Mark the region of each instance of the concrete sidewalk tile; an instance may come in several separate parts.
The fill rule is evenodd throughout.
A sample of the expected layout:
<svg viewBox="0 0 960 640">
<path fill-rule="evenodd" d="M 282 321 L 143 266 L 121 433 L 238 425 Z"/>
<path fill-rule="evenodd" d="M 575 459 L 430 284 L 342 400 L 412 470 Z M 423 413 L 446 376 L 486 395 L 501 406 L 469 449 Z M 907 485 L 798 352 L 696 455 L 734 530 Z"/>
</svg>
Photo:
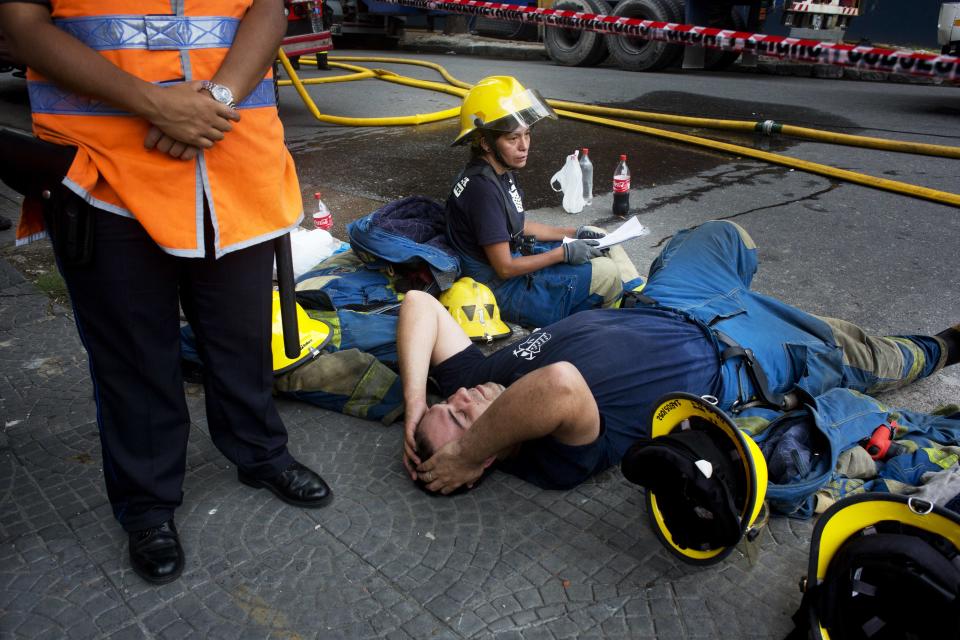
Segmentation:
<svg viewBox="0 0 960 640">
<path fill-rule="evenodd" d="M 24 535 L 12 543 L 0 545 L 0 610 L 3 614 L 3 627 L 17 637 L 45 637 L 84 638 L 106 636 L 128 624 L 131 613 L 120 596 L 97 569 L 85 551 L 70 534 L 46 541 L 35 535 Z"/>
<path fill-rule="evenodd" d="M 27 470 L 9 449 L 0 454 L 0 484 L 0 496 L 4 507 L 0 515 L 0 543 L 14 543 L 24 536 L 40 536 L 40 532 L 45 531 L 55 535 L 61 525 L 66 525 L 66 520 L 57 513 L 56 507 L 52 504 Z"/>
<path fill-rule="evenodd" d="M 48 309 L 51 305 L 49 298 L 30 283 L 24 281 L 17 283 L 12 283 L 6 286 L 0 286 L 2 293 L 0 300 L 0 335 L 49 316 Z M 7 340 L 9 336 L 0 339 Z M 0 265 L 6 264 L 0 261 Z"/>
<path fill-rule="evenodd" d="M 0 338 L 0 360 L 4 365 L 3 384 L 6 388 L 0 400 L 0 406 L 5 416 L 7 434 L 13 441 L 20 437 L 32 438 L 73 429 L 94 419 L 95 415 L 86 356 L 77 338 L 74 326 L 64 317 L 49 317 L 18 328 Z"/>
<path fill-rule="evenodd" d="M 21 286 L 28 283 L 20 272 L 16 269 L 6 260 L 0 260 L 0 290 L 6 295 L 10 295 L 9 289 Z"/>
</svg>

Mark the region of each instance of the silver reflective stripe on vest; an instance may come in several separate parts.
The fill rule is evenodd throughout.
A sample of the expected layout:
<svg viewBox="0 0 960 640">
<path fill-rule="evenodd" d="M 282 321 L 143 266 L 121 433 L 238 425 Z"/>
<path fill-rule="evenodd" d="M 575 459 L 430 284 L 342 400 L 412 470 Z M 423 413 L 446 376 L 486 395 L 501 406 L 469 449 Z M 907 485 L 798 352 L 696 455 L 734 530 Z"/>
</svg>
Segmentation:
<svg viewBox="0 0 960 640">
<path fill-rule="evenodd" d="M 27 84 L 32 113 L 67 115 L 131 115 L 107 103 L 82 96 L 64 90 L 51 83 L 32 81 Z M 275 106 L 275 97 L 272 79 L 263 79 L 253 90 L 236 108 L 245 109 Z"/>
<path fill-rule="evenodd" d="M 137 16 L 133 15 L 111 15 L 102 16 L 60 19 L 54 21 L 55 25 L 76 38 L 89 47 L 98 51 L 127 49 L 174 50 L 216 48 L 228 48 L 232 43 L 240 23 L 240 19 L 220 16 L 193 17 L 160 15 Z"/>
</svg>

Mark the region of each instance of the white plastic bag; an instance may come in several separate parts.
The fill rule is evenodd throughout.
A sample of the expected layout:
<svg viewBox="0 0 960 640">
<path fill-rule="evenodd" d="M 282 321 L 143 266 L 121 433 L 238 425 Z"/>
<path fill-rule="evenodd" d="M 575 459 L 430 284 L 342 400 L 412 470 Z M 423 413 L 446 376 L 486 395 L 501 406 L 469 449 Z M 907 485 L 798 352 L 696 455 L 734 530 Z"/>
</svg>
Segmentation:
<svg viewBox="0 0 960 640">
<path fill-rule="evenodd" d="M 562 206 L 567 213 L 578 213 L 582 211 L 585 205 L 583 196 L 582 173 L 578 157 L 580 151 L 575 151 L 567 156 L 563 168 L 551 177 L 550 184 L 554 191 L 563 191 Z"/>
<path fill-rule="evenodd" d="M 294 279 L 299 277 L 330 256 L 340 246 L 340 241 L 333 237 L 328 231 L 320 229 L 306 229 L 297 227 L 290 234 Z M 276 280 L 276 262 L 274 260 L 273 274 Z"/>
</svg>

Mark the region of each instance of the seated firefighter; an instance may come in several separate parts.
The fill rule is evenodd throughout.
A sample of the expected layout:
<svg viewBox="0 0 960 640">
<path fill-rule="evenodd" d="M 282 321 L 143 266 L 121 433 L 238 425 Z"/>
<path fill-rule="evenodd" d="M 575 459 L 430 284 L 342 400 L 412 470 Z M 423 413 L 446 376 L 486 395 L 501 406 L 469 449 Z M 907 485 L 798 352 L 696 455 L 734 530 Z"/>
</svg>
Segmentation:
<svg viewBox="0 0 960 640">
<path fill-rule="evenodd" d="M 536 91 L 528 91 L 515 79 L 508 76 L 492 76 L 479 81 L 464 99 L 460 116 L 461 131 L 453 145 L 470 144 L 470 160 L 456 180 L 446 203 L 447 238 L 460 257 L 462 274 L 490 287 L 497 298 L 504 319 L 528 326 L 543 326 L 583 309 L 617 307 L 625 290 L 639 289 L 644 283 L 624 251 L 618 245 L 602 252 L 594 241 L 606 235 L 596 227 L 555 227 L 526 219 L 515 172 L 526 166 L 531 143 L 531 128 L 541 120 L 557 116 Z M 565 244 L 559 243 L 565 236 L 578 240 Z"/>
<path fill-rule="evenodd" d="M 868 393 L 904 385 L 960 361 L 960 324 L 933 336 L 871 337 L 846 321 L 814 316 L 749 289 L 757 264 L 757 248 L 746 231 L 732 222 L 714 221 L 675 235 L 652 265 L 645 293 L 650 300 L 634 308 L 593 310 L 577 314 L 533 332 L 528 337 L 485 357 L 434 298 L 411 291 L 403 305 L 398 325 L 398 353 L 406 407 L 403 461 L 412 479 L 422 482 L 428 490 L 445 494 L 476 482 L 490 464 L 544 488 L 567 489 L 619 462 L 633 442 L 646 435 L 653 402 L 670 392 L 716 396 L 719 409 L 733 414 L 758 405 L 784 410 L 840 387 Z M 449 399 L 431 407 L 426 404 L 428 374 Z M 942 433 L 960 443 L 960 426 L 955 419 Z"/>
</svg>

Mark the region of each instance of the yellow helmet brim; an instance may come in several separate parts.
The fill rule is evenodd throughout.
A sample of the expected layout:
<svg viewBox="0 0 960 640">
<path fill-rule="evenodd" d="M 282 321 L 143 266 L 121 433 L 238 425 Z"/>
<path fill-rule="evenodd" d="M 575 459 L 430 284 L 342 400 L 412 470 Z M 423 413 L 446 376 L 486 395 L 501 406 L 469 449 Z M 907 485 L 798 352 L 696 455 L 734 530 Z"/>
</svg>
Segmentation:
<svg viewBox="0 0 960 640">
<path fill-rule="evenodd" d="M 664 396 L 656 403 L 651 420 L 651 438 L 664 436 L 683 426 L 684 422 L 693 417 L 700 418 L 726 435 L 736 452 L 744 474 L 746 492 L 741 509 L 741 537 L 754 527 L 763 509 L 768 479 L 767 465 L 759 447 L 751 438 L 741 431 L 725 413 L 709 402 L 692 394 L 678 392 Z M 664 521 L 653 491 L 647 490 L 648 516 L 657 536 L 673 554 L 689 563 L 703 565 L 718 562 L 729 554 L 734 545 L 708 550 L 698 550 L 681 547 L 674 543 Z"/>
<path fill-rule="evenodd" d="M 296 312 L 299 336 L 300 352 L 296 358 L 287 357 L 285 350 L 278 292 L 274 291 L 273 296 L 271 345 L 274 375 L 280 375 L 288 372 L 317 357 L 321 351 L 330 341 L 332 337 L 332 331 L 326 323 L 309 317 L 300 305 L 296 303 Z"/>
</svg>

